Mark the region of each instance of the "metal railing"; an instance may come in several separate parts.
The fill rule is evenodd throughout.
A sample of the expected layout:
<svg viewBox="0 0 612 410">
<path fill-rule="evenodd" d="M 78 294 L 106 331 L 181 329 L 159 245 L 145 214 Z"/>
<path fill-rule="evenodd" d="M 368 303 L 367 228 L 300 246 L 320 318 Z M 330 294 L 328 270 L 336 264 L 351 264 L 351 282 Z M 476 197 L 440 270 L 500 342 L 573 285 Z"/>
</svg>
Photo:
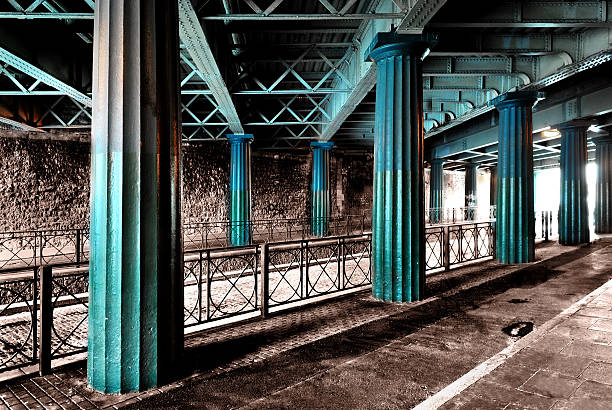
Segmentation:
<svg viewBox="0 0 612 410">
<path fill-rule="evenodd" d="M 449 208 L 427 208 L 425 212 L 425 220 L 426 224 L 434 225 L 441 224 L 453 224 L 461 222 L 493 220 L 496 218 L 496 206 L 489 206 L 487 207 L 471 207 Z"/>
<path fill-rule="evenodd" d="M 88 228 L 5 232 L 0 233 L 0 272 L 9 269 L 39 266 L 62 263 L 80 263 L 88 260 L 90 235 Z M 184 249 L 216 248 L 230 246 L 233 231 L 247 227 L 251 244 L 313 238 L 311 231 L 312 220 L 308 217 L 298 219 L 281 219 L 255 220 L 248 222 L 236 222 L 222 221 L 191 223 L 185 224 L 183 228 Z M 327 227 L 324 236 L 335 236 L 355 234 L 363 234 L 371 229 L 371 214 L 324 218 L 323 224 Z"/>
<path fill-rule="evenodd" d="M 482 222 L 478 223 L 468 223 L 444 226 L 429 227 L 425 229 L 426 263 L 426 270 L 449 269 L 454 266 L 488 257 L 493 257 L 495 254 L 495 240 L 493 222 Z"/>
<path fill-rule="evenodd" d="M 75 229 L 65 229 L 30 231 L 0 232 L 0 271 L 8 269 L 38 266 L 49 264 L 70 263 L 80 263 L 89 259 L 89 228 L 77 228 Z"/>
<path fill-rule="evenodd" d="M 188 250 L 184 251 L 184 317 L 186 329 L 197 329 L 198 325 L 222 325 L 225 319 L 239 321 L 256 317 L 265 317 L 270 313 L 340 294 L 370 287 L 372 278 L 370 261 L 371 253 L 371 233 L 363 234 L 213 249 Z M 52 360 L 87 351 L 88 267 L 74 263 L 65 263 L 42 266 L 31 266 L 25 271 L 9 270 L 0 275 L 0 343 L 4 344 L 0 352 L 0 372 L 25 366 L 38 364 L 41 373 L 49 372 Z M 491 222 L 449 226 L 427 227 L 426 232 L 426 271 L 449 269 L 460 264 L 493 255 L 493 226 Z"/>
<path fill-rule="evenodd" d="M 553 237 L 558 237 L 559 233 L 558 228 L 558 211 L 546 210 L 539 210 L 535 212 L 535 239 L 541 239 L 547 241 Z"/>
</svg>

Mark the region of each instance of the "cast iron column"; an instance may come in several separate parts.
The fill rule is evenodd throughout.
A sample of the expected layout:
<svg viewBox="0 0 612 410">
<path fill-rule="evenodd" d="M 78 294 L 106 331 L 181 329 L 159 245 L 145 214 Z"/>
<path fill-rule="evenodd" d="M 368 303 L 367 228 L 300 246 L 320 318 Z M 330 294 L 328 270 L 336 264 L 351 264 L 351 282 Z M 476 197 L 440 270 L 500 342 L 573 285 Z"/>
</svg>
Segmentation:
<svg viewBox="0 0 612 410">
<path fill-rule="evenodd" d="M 478 164 L 467 164 L 465 171 L 465 214 L 466 220 L 476 220 L 477 193 L 477 174 Z"/>
<path fill-rule="evenodd" d="M 560 167 L 561 171 L 559 221 L 559 243 L 563 245 L 574 245 L 589 242 L 589 226 L 586 177 L 587 149 L 587 129 L 590 124 L 569 122 L 559 127 L 561 134 L 561 144 Z"/>
<path fill-rule="evenodd" d="M 602 139 L 598 139 L 594 141 L 596 145 L 596 161 L 597 167 L 596 190 L 595 217 L 595 232 L 599 234 L 612 233 L 612 138 L 609 136 Z"/>
<path fill-rule="evenodd" d="M 250 144 L 253 138 L 253 134 L 245 134 L 241 135 L 229 134 L 228 137 L 231 147 L 230 191 L 230 207 L 229 211 L 230 219 L 230 241 L 232 245 L 237 246 L 249 245 L 250 241 L 251 194 L 251 148 Z"/>
<path fill-rule="evenodd" d="M 313 154 L 312 178 L 311 195 L 312 215 L 311 230 L 312 234 L 316 236 L 323 236 L 327 234 L 328 230 L 328 220 L 330 216 L 330 152 L 334 142 L 311 142 Z"/>
<path fill-rule="evenodd" d="M 438 223 L 442 220 L 444 211 L 444 203 L 443 199 L 444 193 L 444 173 L 443 171 L 444 159 L 434 159 L 429 163 L 431 164 L 430 173 L 430 205 L 429 220 L 430 224 L 434 224 Z"/>
<path fill-rule="evenodd" d="M 428 47 L 427 37 L 418 35 L 401 35 L 393 33 L 378 33 L 365 56 L 374 60 L 377 66 L 376 109 L 374 157 L 373 228 L 372 247 L 373 297 L 388 301 L 413 301 L 423 298 L 425 276 L 423 156 L 423 113 L 422 58 Z"/>
<path fill-rule="evenodd" d="M 180 362 L 183 346 L 183 287 L 180 188 L 180 118 L 178 64 L 179 53 L 177 3 L 173 1 L 151 0 L 96 0 L 95 5 L 94 38 L 91 180 L 91 246 L 89 287 L 88 384 L 98 391 L 111 393 L 145 390 L 167 382 Z"/>
<path fill-rule="evenodd" d="M 491 101 L 499 111 L 498 176 L 497 210 L 496 233 L 496 255 L 498 260 L 503 263 L 522 263 L 534 261 L 534 209 L 533 164 L 532 109 L 537 99 L 543 97 L 541 93 L 529 91 L 519 91 L 504 94 Z"/>
<path fill-rule="evenodd" d="M 497 168 L 495 165 L 494 167 L 490 167 L 490 202 L 489 219 L 496 219 L 496 212 L 495 208 L 497 204 L 497 189 L 498 180 L 497 182 L 498 177 Z"/>
</svg>

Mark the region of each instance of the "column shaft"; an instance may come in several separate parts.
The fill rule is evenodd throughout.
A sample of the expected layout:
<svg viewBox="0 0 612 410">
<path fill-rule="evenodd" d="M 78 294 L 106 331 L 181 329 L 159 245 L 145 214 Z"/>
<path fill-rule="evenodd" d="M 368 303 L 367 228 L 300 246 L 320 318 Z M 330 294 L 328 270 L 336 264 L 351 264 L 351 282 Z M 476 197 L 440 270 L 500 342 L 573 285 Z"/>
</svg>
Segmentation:
<svg viewBox="0 0 612 410">
<path fill-rule="evenodd" d="M 589 242 L 589 230 L 586 176 L 587 150 L 587 131 L 588 125 L 562 126 L 560 165 L 561 171 L 559 222 L 559 243 L 565 245 L 574 245 Z"/>
<path fill-rule="evenodd" d="M 251 134 L 238 135 L 230 134 L 228 138 L 230 142 L 231 152 L 230 187 L 230 207 L 229 212 L 230 218 L 230 241 L 233 246 L 242 246 L 250 244 L 251 193 L 251 148 L 250 144 L 253 137 Z"/>
<path fill-rule="evenodd" d="M 430 176 L 430 203 L 429 222 L 432 224 L 438 223 L 442 220 L 444 211 L 444 174 L 443 170 L 444 160 L 440 159 L 435 159 L 431 161 Z"/>
<path fill-rule="evenodd" d="M 427 46 L 425 37 L 416 35 L 400 35 L 389 33 L 379 33 L 371 46 L 369 55 L 377 64 L 376 108 L 374 159 L 374 182 L 372 255 L 373 297 L 389 301 L 414 301 L 423 297 L 425 278 L 423 157 L 422 56 Z"/>
<path fill-rule="evenodd" d="M 504 94 L 491 102 L 499 111 L 498 178 L 496 237 L 496 251 L 497 259 L 503 263 L 523 263 L 533 261 L 535 257 L 534 250 L 534 205 L 533 170 L 532 107 L 541 94 L 528 91 L 520 91 Z"/>
<path fill-rule="evenodd" d="M 595 141 L 596 145 L 596 160 L 597 168 L 596 191 L 595 218 L 595 232 L 603 234 L 606 233 L 612 233 L 612 138 L 606 138 L 606 139 Z"/>
<path fill-rule="evenodd" d="M 490 206 L 496 206 L 497 202 L 498 177 L 497 167 L 491 167 L 490 170 Z"/>
<path fill-rule="evenodd" d="M 478 165 L 476 164 L 466 165 L 465 176 L 465 220 L 474 220 L 476 216 L 477 198 L 477 171 Z"/>
<path fill-rule="evenodd" d="M 97 0 L 95 4 L 91 186 L 91 244 L 89 289 L 88 382 L 94 389 L 109 393 L 145 390 L 168 381 L 172 375 L 183 349 L 183 284 L 180 206 L 180 113 L 179 108 L 177 2 L 156 0 L 150 1 L 139 0 L 125 1 Z"/>
<path fill-rule="evenodd" d="M 330 194 L 330 169 L 331 149 L 334 143 L 328 142 L 314 142 L 310 144 L 313 150 L 312 182 L 311 189 L 311 207 L 312 211 L 311 222 L 311 233 L 316 236 L 325 236 L 328 232 L 328 221 L 331 213 Z"/>
</svg>

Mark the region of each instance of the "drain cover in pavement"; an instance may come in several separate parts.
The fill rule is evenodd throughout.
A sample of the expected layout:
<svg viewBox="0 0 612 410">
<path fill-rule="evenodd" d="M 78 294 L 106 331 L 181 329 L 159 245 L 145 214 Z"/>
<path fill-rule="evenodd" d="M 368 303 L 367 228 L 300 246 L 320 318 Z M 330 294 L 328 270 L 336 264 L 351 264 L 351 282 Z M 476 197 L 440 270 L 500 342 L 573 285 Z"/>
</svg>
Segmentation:
<svg viewBox="0 0 612 410">
<path fill-rule="evenodd" d="M 510 336 L 515 337 L 522 337 L 526 335 L 532 331 L 535 325 L 531 322 L 518 322 L 510 325 L 502 329 L 503 332 Z"/>
</svg>

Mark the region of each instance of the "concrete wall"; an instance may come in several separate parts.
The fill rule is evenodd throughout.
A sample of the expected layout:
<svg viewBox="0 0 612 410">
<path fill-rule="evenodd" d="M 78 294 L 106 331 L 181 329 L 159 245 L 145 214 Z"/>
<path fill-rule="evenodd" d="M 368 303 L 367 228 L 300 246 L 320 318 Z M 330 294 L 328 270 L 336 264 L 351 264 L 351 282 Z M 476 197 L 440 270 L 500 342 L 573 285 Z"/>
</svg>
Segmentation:
<svg viewBox="0 0 612 410">
<path fill-rule="evenodd" d="M 81 227 L 89 224 L 89 186 L 90 150 L 87 134 L 61 133 L 50 135 L 0 130 L 0 231 Z M 310 211 L 311 154 L 253 152 L 252 162 L 253 219 L 299 218 L 308 216 Z M 219 141 L 194 144 L 183 148 L 183 222 L 223 220 L 227 218 L 227 210 L 229 179 L 229 148 L 227 143 Z M 333 151 L 331 174 L 332 214 L 342 216 L 348 213 L 360 213 L 371 208 L 372 163 L 371 155 L 348 156 Z"/>
</svg>

